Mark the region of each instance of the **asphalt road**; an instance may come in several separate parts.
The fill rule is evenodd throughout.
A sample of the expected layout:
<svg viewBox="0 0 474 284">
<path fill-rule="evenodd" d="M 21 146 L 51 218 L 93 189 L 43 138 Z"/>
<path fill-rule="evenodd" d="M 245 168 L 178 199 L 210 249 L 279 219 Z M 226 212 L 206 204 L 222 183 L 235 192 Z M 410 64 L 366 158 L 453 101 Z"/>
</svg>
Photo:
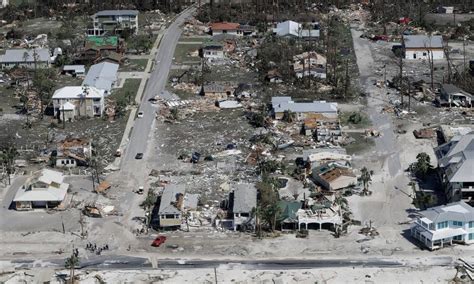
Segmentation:
<svg viewBox="0 0 474 284">
<path fill-rule="evenodd" d="M 134 160 L 137 153 L 146 153 L 149 136 L 155 118 L 155 114 L 157 110 L 157 106 L 148 102 L 148 99 L 160 95 L 165 88 L 175 49 L 182 31 L 180 27 L 189 16 L 196 10 L 193 7 L 186 10 L 178 16 L 172 24 L 168 27 L 163 36 L 157 51 L 155 59 L 155 66 L 148 80 L 138 112 L 140 111 L 144 112 L 144 117 L 135 120 L 128 145 L 125 151 L 124 159 L 121 162 Z"/>
<path fill-rule="evenodd" d="M 277 270 L 300 269 L 325 268 L 338 267 L 372 267 L 379 268 L 402 267 L 407 265 L 399 261 L 377 258 L 363 260 L 357 259 L 279 259 L 257 260 L 182 260 L 156 259 L 157 268 L 174 270 L 179 269 L 193 269 L 212 268 L 221 266 L 234 267 L 251 270 Z M 123 256 L 104 256 L 93 258 L 80 258 L 80 269 L 107 269 L 153 269 L 152 265 L 147 258 Z M 17 260 L 12 263 L 17 268 L 31 268 L 39 265 L 38 261 L 30 260 Z M 55 259 L 42 262 L 40 266 L 45 267 L 64 267 L 64 259 Z M 452 262 L 450 258 L 436 265 L 447 265 Z"/>
</svg>

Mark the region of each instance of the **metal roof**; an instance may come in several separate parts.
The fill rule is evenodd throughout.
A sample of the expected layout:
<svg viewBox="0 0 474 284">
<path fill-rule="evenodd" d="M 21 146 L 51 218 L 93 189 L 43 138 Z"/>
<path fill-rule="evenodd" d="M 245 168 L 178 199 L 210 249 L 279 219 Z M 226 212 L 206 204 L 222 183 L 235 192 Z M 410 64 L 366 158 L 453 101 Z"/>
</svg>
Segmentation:
<svg viewBox="0 0 474 284">
<path fill-rule="evenodd" d="M 47 169 L 43 169 L 42 171 L 36 173 L 20 188 L 18 190 L 13 200 L 15 202 L 24 202 L 47 201 L 63 201 L 66 195 L 69 184 L 63 182 L 64 177 L 62 173 L 55 171 Z M 35 187 L 34 185 L 38 183 L 46 184 L 46 187 Z"/>
<path fill-rule="evenodd" d="M 117 79 L 117 73 L 119 66 L 118 64 L 107 62 L 101 62 L 103 63 L 96 64 L 91 66 L 82 84 L 83 86 L 86 85 L 90 86 L 110 92 L 114 83 Z"/>
<path fill-rule="evenodd" d="M 42 48 L 44 49 L 8 49 L 3 56 L 0 57 L 0 63 L 13 63 L 17 62 L 21 63 L 26 62 L 35 62 L 34 56 L 36 51 L 36 62 L 51 62 L 51 57 L 48 49 Z M 26 57 L 24 56 L 26 52 Z"/>
<path fill-rule="evenodd" d="M 257 205 L 257 190 L 253 184 L 247 184 L 243 183 L 241 184 L 236 184 L 232 187 L 234 187 L 234 195 L 233 206 L 232 213 L 250 213 L 254 207 L 255 209 Z"/>
<path fill-rule="evenodd" d="M 443 41 L 442 36 L 432 36 L 430 37 L 426 35 L 404 35 L 403 38 L 405 48 L 443 48 Z"/>
<path fill-rule="evenodd" d="M 275 103 L 272 103 L 275 113 L 280 113 L 285 111 L 289 111 L 297 113 L 313 112 L 316 113 L 337 113 L 337 103 L 331 102 L 331 103 L 324 101 L 317 101 L 305 103 L 297 103 L 292 101 L 292 100 L 285 102 L 283 100 Z"/>
<path fill-rule="evenodd" d="M 134 16 L 138 15 L 140 13 L 136 10 L 102 10 L 104 11 L 100 11 L 93 15 L 96 16 L 123 16 L 127 15 Z"/>
<path fill-rule="evenodd" d="M 462 201 L 451 203 L 431 208 L 420 212 L 420 215 L 428 219 L 434 223 L 437 223 L 447 221 L 460 221 L 465 222 L 474 221 L 474 208 Z"/>
<path fill-rule="evenodd" d="M 55 91 L 52 97 L 54 99 L 78 99 L 82 96 L 84 95 L 84 87 L 82 86 L 66 86 Z M 104 90 L 100 90 L 94 87 L 88 87 L 88 94 L 84 97 L 87 98 L 102 98 L 104 95 Z"/>
<path fill-rule="evenodd" d="M 180 184 L 170 184 L 166 186 L 165 187 L 161 197 L 159 209 L 159 214 L 181 214 L 181 211 L 174 205 L 176 202 L 179 194 L 185 194 L 185 189 L 184 185 Z"/>
<path fill-rule="evenodd" d="M 442 84 L 442 91 L 443 91 L 447 94 L 455 94 L 459 93 L 465 95 L 469 97 L 472 97 L 469 93 L 463 90 L 452 84 Z"/>
<path fill-rule="evenodd" d="M 63 68 L 64 71 L 75 71 L 77 73 L 85 73 L 85 66 L 83 65 L 64 65 Z"/>
<path fill-rule="evenodd" d="M 319 29 L 303 29 L 303 25 L 299 23 L 289 20 L 288 21 L 282 22 L 277 24 L 277 27 L 273 29 L 273 31 L 276 35 L 281 36 L 285 36 L 306 37 L 319 37 L 320 33 Z"/>
</svg>

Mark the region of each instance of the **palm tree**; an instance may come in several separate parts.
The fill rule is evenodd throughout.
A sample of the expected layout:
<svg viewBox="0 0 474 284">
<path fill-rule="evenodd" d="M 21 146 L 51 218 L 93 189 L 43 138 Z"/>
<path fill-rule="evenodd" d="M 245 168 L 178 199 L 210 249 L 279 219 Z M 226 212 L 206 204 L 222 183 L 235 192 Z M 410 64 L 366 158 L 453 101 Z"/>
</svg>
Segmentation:
<svg viewBox="0 0 474 284">
<path fill-rule="evenodd" d="M 364 189 L 363 188 L 363 192 L 365 195 L 369 192 L 368 190 L 369 184 L 370 184 L 372 180 L 371 178 L 373 174 L 373 171 L 370 171 L 365 167 L 364 166 L 361 170 L 361 175 L 360 180 L 362 181 Z"/>
<path fill-rule="evenodd" d="M 75 281 L 75 269 L 79 264 L 80 262 L 78 256 L 73 252 L 70 257 L 65 260 L 65 268 L 69 269 L 71 270 L 70 275 L 70 279 L 69 283 L 73 284 Z"/>
<path fill-rule="evenodd" d="M 80 111 L 83 104 L 85 100 L 89 94 L 89 87 L 88 85 L 84 85 L 82 89 L 82 93 L 79 96 L 79 103 L 78 112 L 78 116 L 81 116 Z"/>
</svg>

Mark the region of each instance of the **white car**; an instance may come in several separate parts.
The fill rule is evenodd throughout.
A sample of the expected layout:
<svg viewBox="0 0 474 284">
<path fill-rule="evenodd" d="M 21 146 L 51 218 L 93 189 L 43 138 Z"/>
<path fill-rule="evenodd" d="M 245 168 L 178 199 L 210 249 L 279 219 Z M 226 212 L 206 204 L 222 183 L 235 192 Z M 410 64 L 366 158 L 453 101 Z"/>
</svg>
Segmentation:
<svg viewBox="0 0 474 284">
<path fill-rule="evenodd" d="M 143 111 L 139 111 L 137 115 L 138 118 L 143 118 L 144 114 L 144 112 Z"/>
</svg>

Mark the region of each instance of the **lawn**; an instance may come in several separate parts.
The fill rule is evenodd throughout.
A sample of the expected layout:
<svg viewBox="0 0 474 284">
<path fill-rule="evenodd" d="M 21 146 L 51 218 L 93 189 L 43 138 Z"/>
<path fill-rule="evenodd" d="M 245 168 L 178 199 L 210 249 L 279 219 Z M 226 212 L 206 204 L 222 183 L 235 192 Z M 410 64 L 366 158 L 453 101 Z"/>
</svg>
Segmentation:
<svg viewBox="0 0 474 284">
<path fill-rule="evenodd" d="M 117 101 L 121 100 L 125 100 L 131 102 L 133 102 L 139 87 L 141 80 L 142 79 L 126 79 L 126 80 L 122 88 L 114 90 L 114 91 L 111 96 L 111 98 L 115 99 Z"/>
<path fill-rule="evenodd" d="M 121 71 L 131 72 L 132 71 L 141 72 L 145 71 L 146 66 L 148 62 L 148 59 L 129 59 L 127 63 L 128 64 L 123 65 L 120 70 Z"/>
<path fill-rule="evenodd" d="M 174 56 L 174 63 L 199 63 L 201 59 L 197 56 L 194 57 L 189 55 L 189 53 L 197 51 L 201 46 L 200 44 L 178 44 L 175 51 Z"/>
<path fill-rule="evenodd" d="M 179 42 L 201 42 L 201 43 L 206 41 L 210 41 L 213 39 L 210 37 L 181 37 L 179 40 Z"/>
</svg>

